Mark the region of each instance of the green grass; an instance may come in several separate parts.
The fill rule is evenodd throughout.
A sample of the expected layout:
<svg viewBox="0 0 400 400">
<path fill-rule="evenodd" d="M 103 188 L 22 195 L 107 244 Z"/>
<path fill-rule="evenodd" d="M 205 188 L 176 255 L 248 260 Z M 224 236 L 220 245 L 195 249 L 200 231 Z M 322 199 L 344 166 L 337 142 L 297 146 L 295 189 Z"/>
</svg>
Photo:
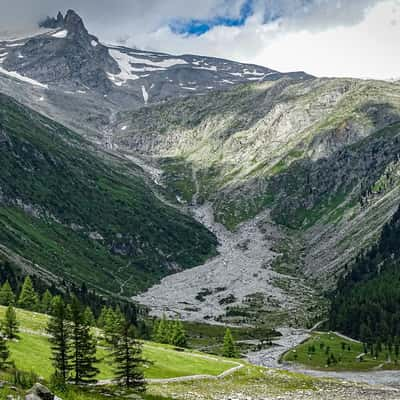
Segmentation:
<svg viewBox="0 0 400 400">
<path fill-rule="evenodd" d="M 370 353 L 363 356 L 361 362 L 357 357 L 364 352 L 363 344 L 344 339 L 333 333 L 319 332 L 315 332 L 311 338 L 284 354 L 282 360 L 288 362 L 295 362 L 314 369 L 359 371 L 368 370 L 379 367 L 383 369 L 395 369 L 400 368 L 400 364 L 396 365 L 395 361 L 387 363 L 387 351 L 382 351 L 376 360 Z M 328 366 L 327 360 L 332 353 L 337 362 L 333 363 Z"/>
<path fill-rule="evenodd" d="M 150 342 L 144 342 L 143 352 L 145 358 L 152 363 L 145 370 L 145 377 L 159 379 L 195 375 L 217 375 L 236 365 L 232 361 L 217 357 L 210 357 L 203 354 L 189 351 L 177 351 L 173 347 Z M 33 371 L 44 378 L 49 379 L 53 371 L 50 359 L 50 349 L 48 338 L 43 336 L 48 319 L 47 315 L 17 309 L 17 316 L 21 330 L 18 341 L 9 342 L 11 357 L 19 370 Z M 96 378 L 100 379 L 113 378 L 113 370 L 108 353 L 103 347 L 99 346 L 97 356 L 101 360 L 98 366 L 100 373 Z M 4 317 L 5 307 L 0 307 L 0 319 Z"/>
<path fill-rule="evenodd" d="M 252 365 L 245 364 L 243 368 L 237 371 L 231 376 L 225 379 L 215 380 L 205 380 L 186 382 L 171 383 L 167 385 L 149 385 L 149 393 L 156 395 L 172 397 L 178 399 L 203 400 L 214 399 L 217 393 L 219 398 L 237 398 L 240 392 L 240 398 L 278 398 L 280 393 L 294 392 L 306 390 L 311 391 L 317 390 L 316 384 L 318 380 L 307 376 L 281 371 L 270 370 Z"/>
</svg>

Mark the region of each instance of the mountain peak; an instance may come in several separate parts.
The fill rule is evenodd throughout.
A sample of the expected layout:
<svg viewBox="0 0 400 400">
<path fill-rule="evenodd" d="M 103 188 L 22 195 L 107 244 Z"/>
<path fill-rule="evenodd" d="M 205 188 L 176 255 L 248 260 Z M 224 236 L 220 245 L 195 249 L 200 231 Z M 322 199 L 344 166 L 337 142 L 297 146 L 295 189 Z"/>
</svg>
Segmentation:
<svg viewBox="0 0 400 400">
<path fill-rule="evenodd" d="M 64 17 L 60 10 L 56 18 L 47 16 L 47 18 L 39 23 L 40 27 L 51 29 L 55 29 L 62 28 L 68 30 L 68 32 L 73 34 L 88 35 L 88 32 L 85 26 L 81 17 L 73 10 L 69 9 Z"/>
<path fill-rule="evenodd" d="M 71 32 L 88 34 L 88 32 L 84 25 L 82 18 L 73 10 L 69 9 L 71 10 L 68 10 L 64 19 L 64 28 Z"/>
<path fill-rule="evenodd" d="M 62 28 L 64 25 L 64 19 L 63 14 L 59 11 L 56 18 L 48 16 L 44 20 L 39 22 L 39 27 L 45 28 L 52 29 Z"/>
</svg>

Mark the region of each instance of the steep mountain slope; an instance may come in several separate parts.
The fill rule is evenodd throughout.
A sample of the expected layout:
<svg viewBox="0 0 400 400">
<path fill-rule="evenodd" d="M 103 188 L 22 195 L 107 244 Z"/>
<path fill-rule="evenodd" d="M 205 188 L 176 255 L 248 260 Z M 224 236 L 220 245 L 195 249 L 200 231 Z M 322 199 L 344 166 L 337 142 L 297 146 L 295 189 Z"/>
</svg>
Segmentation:
<svg viewBox="0 0 400 400">
<path fill-rule="evenodd" d="M 398 350 L 400 331 L 400 314 L 398 308 L 400 297 L 400 271 L 399 267 L 400 251 L 400 210 L 397 210 L 390 221 L 385 225 L 378 242 L 367 251 L 358 255 L 354 263 L 347 268 L 348 272 L 344 278 L 340 280 L 332 302 L 330 313 L 330 325 L 332 329 L 338 329 L 369 344 L 384 343 L 396 344 Z"/>
<path fill-rule="evenodd" d="M 160 277 L 183 268 L 192 267 L 214 254 L 216 241 L 213 235 L 191 218 L 160 202 L 142 178 L 142 171 L 133 164 L 105 154 L 100 154 L 79 136 L 60 125 L 20 105 L 4 95 L 0 95 L 0 108 L 2 120 L 0 136 L 0 240 L 2 252 L 15 260 L 19 255 L 31 261 L 31 272 L 46 270 L 59 277 L 78 282 L 87 282 L 90 286 L 116 294 L 128 295 L 155 282 Z"/>
<path fill-rule="evenodd" d="M 114 145 L 121 150 L 138 152 L 158 158 L 164 172 L 164 184 L 169 188 L 171 195 L 187 202 L 211 202 L 217 220 L 232 230 L 240 231 L 243 223 L 265 210 L 271 210 L 262 221 L 269 226 L 279 225 L 280 238 L 270 236 L 267 247 L 277 254 L 252 272 L 259 280 L 265 268 L 280 273 L 271 284 L 285 291 L 286 299 L 290 299 L 290 287 L 296 286 L 296 279 L 290 286 L 287 274 L 305 278 L 308 289 L 300 295 L 304 282 L 297 281 L 297 301 L 313 304 L 306 297 L 312 293 L 310 285 L 325 288 L 335 285 L 346 263 L 378 236 L 383 225 L 391 216 L 399 204 L 400 104 L 400 86 L 391 83 L 342 79 L 315 79 L 307 81 L 286 80 L 240 87 L 228 92 L 213 93 L 206 97 L 185 99 L 122 115 L 119 124 L 115 126 Z M 171 286 L 183 293 L 178 275 L 176 287 L 171 277 L 139 299 L 147 304 L 165 297 Z M 231 307 L 257 307 L 252 300 L 259 290 L 254 287 L 255 292 L 239 297 L 231 291 L 237 301 L 225 308 L 227 315 L 241 312 Z M 196 315 L 196 308 L 210 308 L 210 304 L 196 300 L 194 292 L 185 299 Z M 171 309 L 186 312 L 173 298 L 164 302 Z M 275 292 L 267 281 L 264 285 L 266 297 Z M 277 308 L 285 308 L 283 300 Z M 243 315 L 249 314 L 242 308 Z"/>
</svg>

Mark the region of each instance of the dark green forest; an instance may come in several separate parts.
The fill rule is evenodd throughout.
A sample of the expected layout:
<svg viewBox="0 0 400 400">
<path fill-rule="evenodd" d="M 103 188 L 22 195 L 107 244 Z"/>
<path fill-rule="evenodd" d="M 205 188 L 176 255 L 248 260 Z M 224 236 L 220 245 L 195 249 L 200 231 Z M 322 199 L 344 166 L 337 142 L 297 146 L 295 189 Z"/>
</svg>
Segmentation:
<svg viewBox="0 0 400 400">
<path fill-rule="evenodd" d="M 358 255 L 353 265 L 346 266 L 349 271 L 345 277 L 340 280 L 332 301 L 329 324 L 331 329 L 345 333 L 366 343 L 394 343 L 400 336 L 400 207 L 384 227 L 377 243 L 367 251 Z"/>
</svg>

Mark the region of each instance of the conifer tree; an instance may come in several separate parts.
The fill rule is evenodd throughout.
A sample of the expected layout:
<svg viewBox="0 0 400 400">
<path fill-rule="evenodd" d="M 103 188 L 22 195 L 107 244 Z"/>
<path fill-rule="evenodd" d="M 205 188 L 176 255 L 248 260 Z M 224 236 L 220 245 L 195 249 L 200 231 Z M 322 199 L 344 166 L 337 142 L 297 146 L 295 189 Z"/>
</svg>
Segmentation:
<svg viewBox="0 0 400 400">
<path fill-rule="evenodd" d="M 6 306 L 13 305 L 15 302 L 15 296 L 13 291 L 10 285 L 8 279 L 3 285 L 0 290 L 0 304 Z"/>
<path fill-rule="evenodd" d="M 41 300 L 40 307 L 40 311 L 46 314 L 48 314 L 51 312 L 52 306 L 52 301 L 53 297 L 48 289 L 47 289 L 43 295 Z"/>
<path fill-rule="evenodd" d="M 90 307 L 88 305 L 85 309 L 84 314 L 84 318 L 86 322 L 87 322 L 89 326 L 93 326 L 93 328 L 96 324 L 96 321 L 93 313 Z"/>
<path fill-rule="evenodd" d="M 139 342 L 135 340 L 132 328 L 128 322 L 124 321 L 119 326 L 116 335 L 118 338 L 113 347 L 113 354 L 114 362 L 116 366 L 115 371 L 115 378 L 124 385 L 129 388 L 135 389 L 138 392 L 144 392 L 146 389 L 146 385 L 142 368 L 146 361 L 142 356 L 142 346 Z"/>
<path fill-rule="evenodd" d="M 72 359 L 72 363 L 74 374 L 74 380 L 76 384 L 94 382 L 95 378 L 99 371 L 94 365 L 98 361 L 96 357 L 96 341 L 90 331 L 90 327 L 84 317 L 84 311 L 82 306 L 76 297 L 73 297 L 71 304 L 72 337 L 72 346 L 73 352 Z"/>
<path fill-rule="evenodd" d="M 56 296 L 53 301 L 52 314 L 47 326 L 47 331 L 50 336 L 49 340 L 51 345 L 52 356 L 51 358 L 55 371 L 55 375 L 65 384 L 69 376 L 69 374 L 72 368 L 71 359 L 72 357 L 71 350 L 72 329 L 70 319 L 69 310 L 63 301 L 60 296 Z"/>
<path fill-rule="evenodd" d="M 22 308 L 30 310 L 36 310 L 38 302 L 38 297 L 33 287 L 33 285 L 30 277 L 26 275 L 20 294 L 18 301 L 18 305 Z"/>
<path fill-rule="evenodd" d="M 101 310 L 100 314 L 97 321 L 97 327 L 102 328 L 104 328 L 105 323 L 109 309 L 107 306 L 103 306 Z"/>
<path fill-rule="evenodd" d="M 18 337 L 17 335 L 19 330 L 18 327 L 18 323 L 16 314 L 15 310 L 12 305 L 9 305 L 6 311 L 5 318 L 3 324 L 3 329 L 5 336 L 9 339 L 13 339 Z"/>
<path fill-rule="evenodd" d="M 235 344 L 233 337 L 229 328 L 227 328 L 225 334 L 224 338 L 223 351 L 223 356 L 233 358 L 237 356 L 237 352 Z"/>
<path fill-rule="evenodd" d="M 3 335 L 0 335 L 0 369 L 2 369 L 7 366 L 10 353 L 8 348 L 7 343 Z"/>
<path fill-rule="evenodd" d="M 170 342 L 170 324 L 166 317 L 165 313 L 162 318 L 159 322 L 157 327 L 157 331 L 155 336 L 155 340 L 159 343 L 163 343 L 166 344 Z"/>
<path fill-rule="evenodd" d="M 104 318 L 103 329 L 105 337 L 106 342 L 111 345 L 115 343 L 118 338 L 116 337 L 118 332 L 119 328 L 124 321 L 124 317 L 119 308 L 116 308 L 114 311 L 110 306 Z"/>
<path fill-rule="evenodd" d="M 178 347 L 184 347 L 188 344 L 187 343 L 186 333 L 182 324 L 181 321 L 176 321 L 173 325 L 172 333 L 171 335 L 170 344 L 171 344 Z"/>
</svg>

